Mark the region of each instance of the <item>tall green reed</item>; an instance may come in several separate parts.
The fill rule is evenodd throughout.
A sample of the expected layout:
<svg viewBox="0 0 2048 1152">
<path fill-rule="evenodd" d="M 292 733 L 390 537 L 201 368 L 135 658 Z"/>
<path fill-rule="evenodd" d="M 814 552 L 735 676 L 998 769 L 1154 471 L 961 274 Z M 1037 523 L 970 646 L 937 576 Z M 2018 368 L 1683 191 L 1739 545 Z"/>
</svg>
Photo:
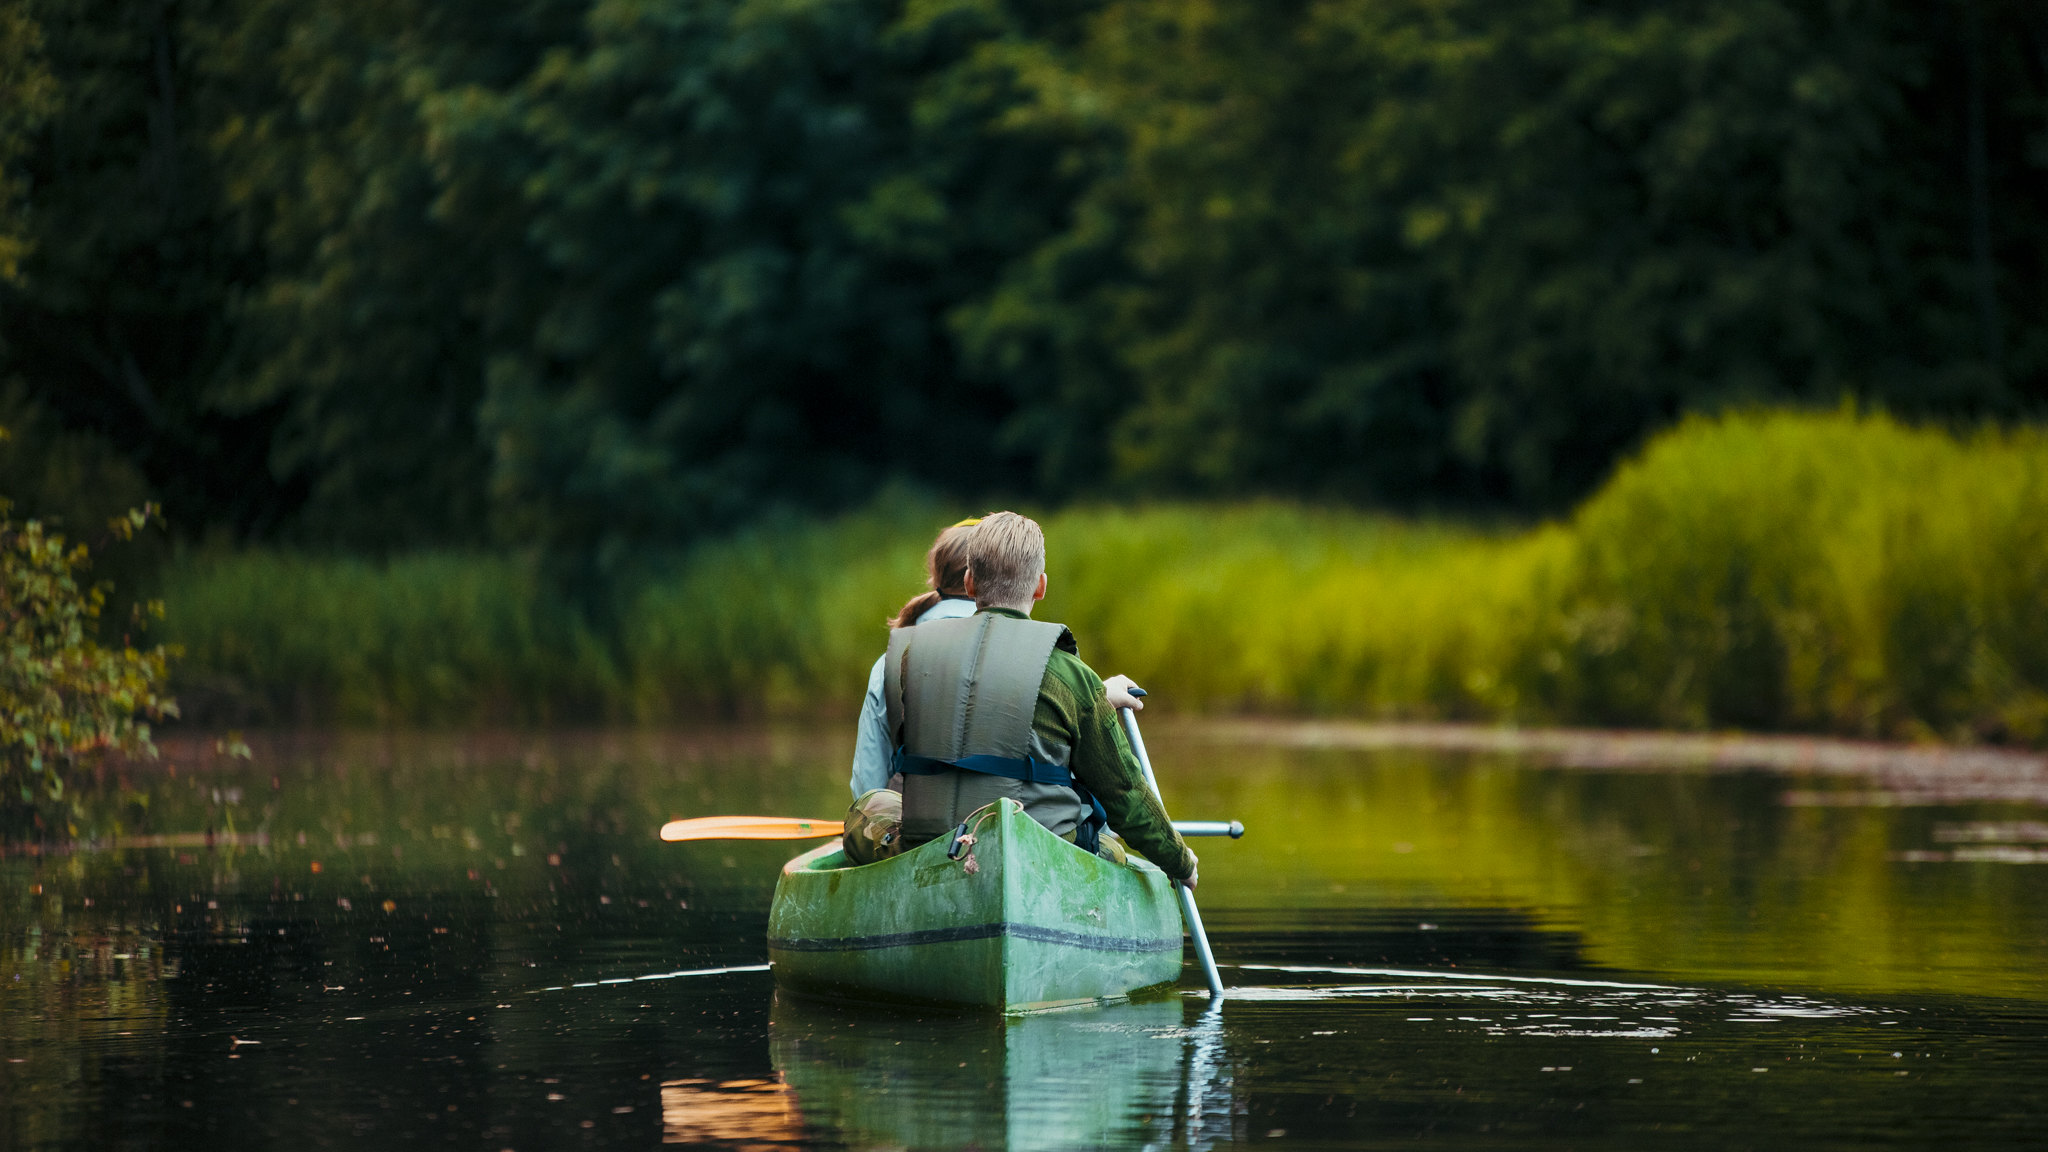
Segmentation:
<svg viewBox="0 0 2048 1152">
<path fill-rule="evenodd" d="M 547 590 L 531 565 L 507 557 L 428 553 L 385 563 L 265 552 L 190 557 L 172 566 L 165 579 L 167 637 L 186 649 L 177 685 L 190 710 L 214 722 L 388 724 L 590 723 L 623 718 L 623 679 L 607 644 Z"/>
<path fill-rule="evenodd" d="M 937 529 L 957 518 L 921 501 L 900 500 L 829 522 L 775 521 L 700 548 L 673 571 L 651 581 L 635 595 L 619 645 L 631 679 L 631 710 L 642 720 L 655 722 L 682 717 L 817 714 L 857 709 L 870 664 L 887 644 L 886 620 L 924 587 L 923 555 Z"/>
<path fill-rule="evenodd" d="M 1847 411 L 1827 414 L 1756 412 L 1690 420 L 1656 440 L 1565 522 L 1512 532 L 1269 503 L 1071 509 L 1045 515 L 1052 591 L 1038 615 L 1070 624 L 1097 670 L 1133 674 L 1168 708 L 1553 723 L 1821 730 L 1865 735 L 2030 741 L 2048 739 L 2048 441 L 2036 430 L 1956 435 Z M 382 564 L 259 553 L 185 560 L 166 582 L 172 638 L 187 646 L 186 683 L 257 718 L 354 723 L 665 721 L 708 716 L 850 714 L 887 633 L 882 621 L 922 586 L 921 556 L 934 531 L 964 510 L 897 498 L 835 521 L 778 521 L 700 548 L 622 594 L 618 634 L 600 639 L 525 566 L 505 557 L 428 555 Z"/>
</svg>

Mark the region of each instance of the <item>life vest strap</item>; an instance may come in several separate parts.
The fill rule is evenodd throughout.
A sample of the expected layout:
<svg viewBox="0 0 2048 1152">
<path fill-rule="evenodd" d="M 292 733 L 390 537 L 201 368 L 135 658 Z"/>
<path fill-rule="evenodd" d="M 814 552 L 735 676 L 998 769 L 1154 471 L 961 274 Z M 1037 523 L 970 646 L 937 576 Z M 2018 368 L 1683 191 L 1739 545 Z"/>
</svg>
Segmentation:
<svg viewBox="0 0 2048 1152">
<path fill-rule="evenodd" d="M 907 775 L 936 775 L 957 769 L 1038 784 L 1075 787 L 1069 767 L 1038 761 L 1033 758 L 1012 758 L 986 754 L 976 754 L 949 761 L 909 754 L 899 747 L 894 756 L 893 770 Z"/>
</svg>

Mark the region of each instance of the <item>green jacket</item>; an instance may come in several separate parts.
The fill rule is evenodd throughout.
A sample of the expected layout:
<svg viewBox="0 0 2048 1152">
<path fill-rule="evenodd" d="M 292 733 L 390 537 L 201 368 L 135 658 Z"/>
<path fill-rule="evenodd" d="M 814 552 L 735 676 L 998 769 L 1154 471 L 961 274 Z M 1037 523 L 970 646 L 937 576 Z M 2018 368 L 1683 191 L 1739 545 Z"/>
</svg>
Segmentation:
<svg viewBox="0 0 2048 1152">
<path fill-rule="evenodd" d="M 1075 654 L 1055 648 L 1039 687 L 1033 727 L 1047 743 L 1072 747 L 1068 770 L 1100 800 L 1112 829 L 1175 880 L 1186 879 L 1193 870 L 1193 859 L 1162 805 L 1145 784 L 1143 772 L 1122 731 L 1100 677 Z M 981 610 L 1026 619 L 1027 614 L 991 606 Z"/>
</svg>

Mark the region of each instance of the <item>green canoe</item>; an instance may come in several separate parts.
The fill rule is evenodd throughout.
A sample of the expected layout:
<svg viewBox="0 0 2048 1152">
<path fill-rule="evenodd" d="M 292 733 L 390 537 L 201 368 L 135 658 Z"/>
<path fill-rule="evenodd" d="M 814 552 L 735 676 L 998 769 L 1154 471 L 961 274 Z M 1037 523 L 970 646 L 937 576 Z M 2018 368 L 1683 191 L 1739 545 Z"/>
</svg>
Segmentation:
<svg viewBox="0 0 2048 1152">
<path fill-rule="evenodd" d="M 971 851 L 949 860 L 950 835 L 874 865 L 850 866 L 836 843 L 791 859 L 778 880 L 770 915 L 768 953 L 778 983 L 796 990 L 835 995 L 989 1007 L 1015 1013 L 1123 997 L 1137 990 L 1175 982 L 1182 967 L 1182 923 L 1172 886 L 1160 869 L 1138 860 L 1122 866 L 1083 851 L 1041 827 L 1006 799 L 980 823 Z"/>
</svg>

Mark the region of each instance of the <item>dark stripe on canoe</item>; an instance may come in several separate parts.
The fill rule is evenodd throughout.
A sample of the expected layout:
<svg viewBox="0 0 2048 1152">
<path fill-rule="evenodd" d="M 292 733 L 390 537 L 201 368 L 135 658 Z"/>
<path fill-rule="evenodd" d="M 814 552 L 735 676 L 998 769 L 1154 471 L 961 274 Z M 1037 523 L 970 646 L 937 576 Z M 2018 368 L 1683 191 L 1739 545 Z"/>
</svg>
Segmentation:
<svg viewBox="0 0 2048 1152">
<path fill-rule="evenodd" d="M 986 939 L 1004 936 L 1094 951 L 1132 953 L 1162 952 L 1182 948 L 1180 937 L 1168 939 L 1113 937 L 1085 934 L 1026 924 L 992 923 L 986 924 L 854 937 L 768 939 L 769 949 L 796 952 L 832 952 L 869 950 Z"/>
</svg>

